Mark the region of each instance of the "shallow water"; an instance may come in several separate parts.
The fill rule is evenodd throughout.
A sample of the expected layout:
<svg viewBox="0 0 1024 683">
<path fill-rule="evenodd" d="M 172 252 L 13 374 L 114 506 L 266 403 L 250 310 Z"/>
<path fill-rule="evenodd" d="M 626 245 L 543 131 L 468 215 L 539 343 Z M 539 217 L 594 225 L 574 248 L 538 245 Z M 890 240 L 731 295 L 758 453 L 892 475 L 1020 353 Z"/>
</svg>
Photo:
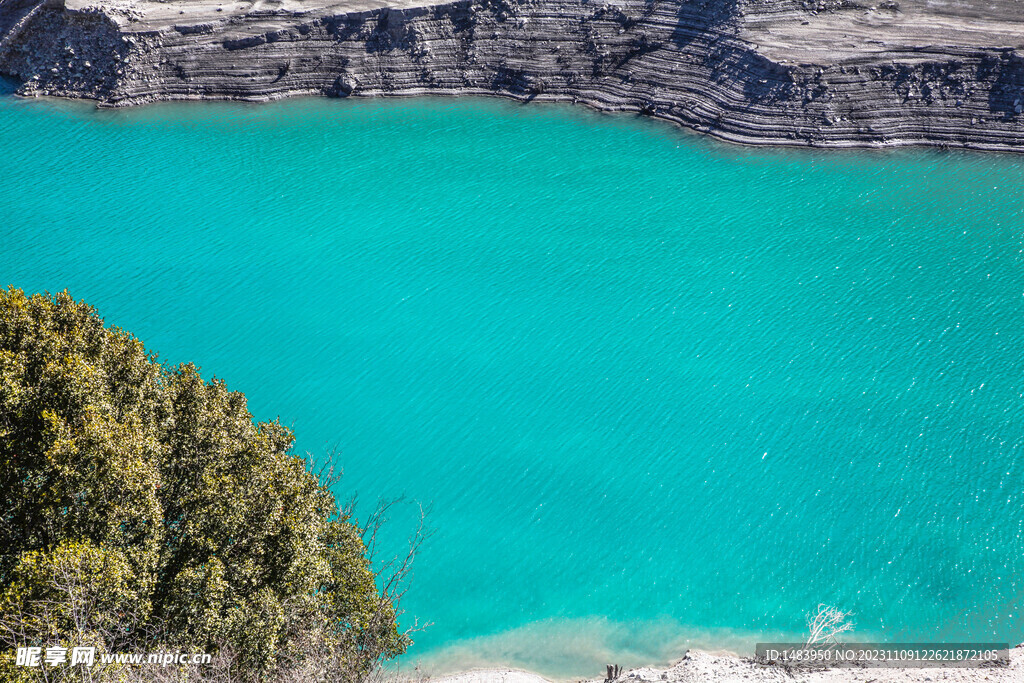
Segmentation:
<svg viewBox="0 0 1024 683">
<path fill-rule="evenodd" d="M 855 611 L 859 636 L 898 639 L 1022 639 L 1024 376 L 1024 157 L 911 151 L 883 153 L 749 149 L 718 144 L 660 123 L 569 108 L 480 100 L 292 101 L 263 106 L 196 104 L 101 112 L 77 103 L 20 100 L 0 96 L 0 279 L 30 291 L 69 289 L 173 362 L 192 360 L 248 395 L 253 413 L 295 426 L 299 448 L 320 454 L 337 447 L 346 471 L 343 494 L 358 490 L 363 501 L 401 494 L 432 505 L 433 536 L 421 554 L 405 609 L 432 623 L 405 660 L 441 670 L 501 662 L 560 676 L 600 673 L 604 664 L 667 660 L 692 644 L 743 649 L 759 638 L 798 633 L 806 612 L 824 600 Z M 413 524 L 413 508 L 400 508 L 387 541 L 394 550 Z"/>
</svg>

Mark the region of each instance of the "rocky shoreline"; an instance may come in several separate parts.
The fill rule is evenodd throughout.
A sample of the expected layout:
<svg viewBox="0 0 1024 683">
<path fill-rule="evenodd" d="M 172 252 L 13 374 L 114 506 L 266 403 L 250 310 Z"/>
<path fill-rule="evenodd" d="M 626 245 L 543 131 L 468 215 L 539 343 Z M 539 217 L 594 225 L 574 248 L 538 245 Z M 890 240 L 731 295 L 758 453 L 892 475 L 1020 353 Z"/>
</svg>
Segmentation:
<svg viewBox="0 0 1024 683">
<path fill-rule="evenodd" d="M 623 672 L 613 683 L 758 683 L 762 682 L 817 683 L 923 683 L 928 682 L 967 683 L 985 681 L 992 683 L 1024 682 L 1024 645 L 1010 650 L 1010 666 L 987 668 L 878 668 L 860 669 L 836 668 L 804 673 L 759 665 L 749 659 L 730 654 L 718 654 L 694 650 L 667 668 L 639 667 Z M 545 678 L 533 673 L 512 669 L 482 669 L 437 678 L 437 683 L 551 683 Z M 595 678 L 578 683 L 609 683 L 605 678 Z"/>
<path fill-rule="evenodd" d="M 1024 150 L 1024 39 L 1012 0 L 965 0 L 954 5 L 933 0 L 455 0 L 437 3 L 407 0 L 0 0 L 0 73 L 18 80 L 20 95 L 90 98 L 102 106 L 129 106 L 159 101 L 226 99 L 263 102 L 290 96 L 497 95 L 528 101 L 574 102 L 602 110 L 644 113 L 734 142 L 841 147 L 924 145 L 1007 151 Z"/>
</svg>

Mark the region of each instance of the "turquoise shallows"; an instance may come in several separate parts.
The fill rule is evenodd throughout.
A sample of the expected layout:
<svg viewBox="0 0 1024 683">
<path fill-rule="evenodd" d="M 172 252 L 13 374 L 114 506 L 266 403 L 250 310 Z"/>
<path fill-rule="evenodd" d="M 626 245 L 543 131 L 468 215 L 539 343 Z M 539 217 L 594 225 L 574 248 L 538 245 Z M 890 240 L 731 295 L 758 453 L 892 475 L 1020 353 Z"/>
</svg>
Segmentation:
<svg viewBox="0 0 1024 683">
<path fill-rule="evenodd" d="M 578 109 L 487 100 L 297 100 L 268 105 L 188 104 L 119 111 L 0 97 L 0 278 L 30 291 L 69 289 L 173 362 L 192 360 L 248 395 L 253 413 L 295 426 L 299 449 L 320 454 L 337 447 L 346 470 L 343 492 L 360 491 L 364 511 L 376 497 L 404 495 L 433 506 L 431 537 L 416 569 L 406 613 L 434 622 L 401 666 L 422 662 L 439 670 L 502 662 L 560 676 L 601 674 L 604 664 L 666 660 L 688 646 L 748 648 L 755 640 L 802 632 L 804 614 L 824 600 L 854 611 L 859 636 L 904 640 L 1023 638 L 1024 542 L 1024 157 L 916 151 L 865 152 L 752 149 L 722 145 L 660 123 Z M 393 551 L 413 526 L 413 509 L 400 508 L 386 540 Z"/>
</svg>

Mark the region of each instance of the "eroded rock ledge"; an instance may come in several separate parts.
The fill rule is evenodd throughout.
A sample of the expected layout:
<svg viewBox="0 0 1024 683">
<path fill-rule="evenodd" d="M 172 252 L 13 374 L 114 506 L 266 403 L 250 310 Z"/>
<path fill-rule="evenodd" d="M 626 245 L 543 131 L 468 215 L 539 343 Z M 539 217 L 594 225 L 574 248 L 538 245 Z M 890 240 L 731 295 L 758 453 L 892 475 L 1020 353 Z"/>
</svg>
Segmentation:
<svg viewBox="0 0 1024 683">
<path fill-rule="evenodd" d="M 599 109 L 641 112 L 736 142 L 830 146 L 880 146 L 913 144 L 1015 151 L 1024 149 L 1024 24 L 1017 23 L 1014 0 L 523 0 L 296 0 L 0 0 L 0 72 L 18 79 L 21 94 L 90 98 L 105 106 L 125 106 L 162 100 L 225 99 L 260 101 L 295 95 L 356 96 L 434 94 L 496 94 L 523 100 L 579 102 Z"/>
</svg>

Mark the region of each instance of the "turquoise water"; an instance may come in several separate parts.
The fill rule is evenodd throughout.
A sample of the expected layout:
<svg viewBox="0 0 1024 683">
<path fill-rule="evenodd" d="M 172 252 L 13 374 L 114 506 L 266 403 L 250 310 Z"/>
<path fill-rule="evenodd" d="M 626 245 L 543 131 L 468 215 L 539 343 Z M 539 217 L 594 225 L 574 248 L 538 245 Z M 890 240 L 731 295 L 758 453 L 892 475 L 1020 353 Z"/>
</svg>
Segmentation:
<svg viewBox="0 0 1024 683">
<path fill-rule="evenodd" d="M 482 100 L 292 101 L 263 106 L 192 104 L 117 111 L 0 96 L 0 279 L 31 291 L 69 289 L 173 362 L 192 360 L 248 395 L 253 413 L 295 426 L 299 448 L 320 454 L 337 447 L 346 470 L 343 492 L 359 491 L 362 501 L 402 494 L 432 506 L 433 535 L 419 559 L 406 613 L 433 622 L 405 661 L 444 670 L 491 663 L 513 664 L 558 676 L 600 673 L 604 664 L 667 660 L 689 646 L 745 648 L 760 637 L 798 634 L 806 612 L 824 600 L 854 611 L 861 637 L 1024 639 L 1024 496 L 1024 157 L 909 151 L 886 153 L 755 150 L 713 143 L 660 123 L 566 108 Z M 399 508 L 387 540 L 392 551 L 412 528 L 414 508 Z"/>
</svg>

